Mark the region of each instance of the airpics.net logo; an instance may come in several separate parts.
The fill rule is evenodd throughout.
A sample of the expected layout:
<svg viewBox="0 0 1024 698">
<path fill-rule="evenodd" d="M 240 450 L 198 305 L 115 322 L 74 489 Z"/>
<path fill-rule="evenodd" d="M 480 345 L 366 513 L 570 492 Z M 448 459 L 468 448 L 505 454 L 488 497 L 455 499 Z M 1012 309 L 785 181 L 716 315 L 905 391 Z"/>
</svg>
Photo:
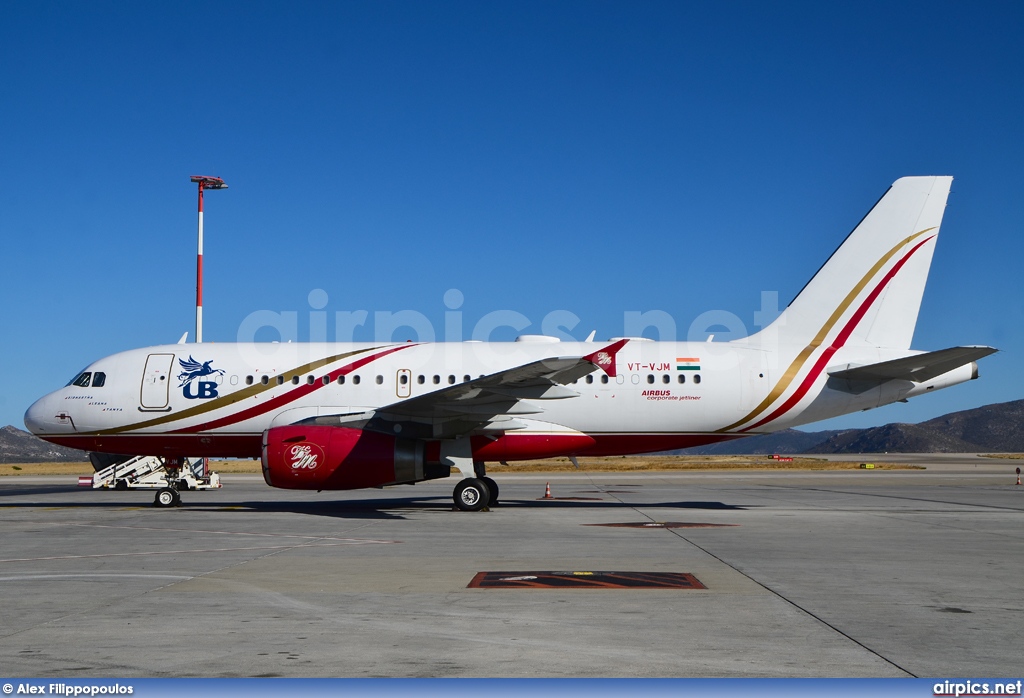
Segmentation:
<svg viewBox="0 0 1024 698">
<path fill-rule="evenodd" d="M 249 313 L 239 324 L 235 340 L 251 354 L 244 357 L 255 365 L 271 356 L 281 357 L 282 352 L 295 352 L 294 345 L 304 343 L 339 343 L 368 342 L 383 344 L 410 342 L 425 343 L 463 343 L 467 352 L 489 351 L 514 355 L 516 348 L 487 344 L 493 342 L 509 342 L 521 335 L 542 335 L 568 342 L 581 341 L 594 330 L 577 314 L 566 309 L 551 310 L 538 320 L 511 309 L 493 310 L 477 317 L 463 311 L 465 296 L 459 289 L 449 289 L 443 296 L 443 317 L 438 328 L 425 313 L 415 310 L 347 310 L 327 311 L 329 295 L 321 288 L 308 293 L 308 310 L 259 310 Z M 623 313 L 621 333 L 617 328 L 601 333 L 603 339 L 614 336 L 651 339 L 664 342 L 685 341 L 707 343 L 701 357 L 715 356 L 720 359 L 722 368 L 728 368 L 730 361 L 740 361 L 729 341 L 755 335 L 757 346 L 765 351 L 768 362 L 774 361 L 773 349 L 778 347 L 781 322 L 773 324 L 781 315 L 776 291 L 762 291 L 759 310 L 753 312 L 753 327 L 749 328 L 736 314 L 723 310 L 711 310 L 698 315 L 684 332 L 670 313 L 656 309 L 642 311 L 628 310 Z M 767 365 L 770 371 L 778 366 Z"/>
<path fill-rule="evenodd" d="M 981 696 L 1021 696 L 1023 681 L 1019 679 L 995 682 L 972 680 L 947 680 L 933 685 L 933 695 L 945 697 L 950 696 L 955 698 Z"/>
<path fill-rule="evenodd" d="M 463 312 L 465 297 L 459 289 L 449 289 L 443 296 L 443 326 L 439 330 L 426 314 L 416 310 L 349 310 L 327 311 L 329 296 L 323 289 L 313 289 L 308 295 L 309 310 L 255 310 L 240 322 L 236 338 L 239 343 L 260 342 L 365 342 L 386 343 L 406 341 L 424 342 L 503 341 L 524 333 L 548 335 L 566 341 L 580 341 L 589 331 L 579 315 L 566 309 L 550 310 L 538 321 L 518 311 L 508 309 L 490 310 L 474 320 Z M 698 315 L 683 333 L 672 315 L 664 310 L 653 309 L 644 311 L 626 310 L 623 315 L 621 336 L 644 337 L 661 341 L 706 341 L 710 335 L 718 343 L 749 336 L 752 332 L 739 316 L 724 310 L 711 310 Z M 763 330 L 779 317 L 778 291 L 761 291 L 760 310 L 753 312 L 753 328 Z"/>
</svg>

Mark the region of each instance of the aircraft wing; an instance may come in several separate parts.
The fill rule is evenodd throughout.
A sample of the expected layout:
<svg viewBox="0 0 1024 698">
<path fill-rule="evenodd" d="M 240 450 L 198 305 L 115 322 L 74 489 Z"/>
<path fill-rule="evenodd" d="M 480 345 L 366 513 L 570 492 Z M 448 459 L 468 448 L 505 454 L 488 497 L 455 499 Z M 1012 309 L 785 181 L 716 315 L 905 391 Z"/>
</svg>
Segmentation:
<svg viewBox="0 0 1024 698">
<path fill-rule="evenodd" d="M 580 394 L 565 385 L 600 369 L 614 377 L 616 373 L 615 355 L 628 340 L 623 339 L 589 355 L 546 358 L 396 402 L 369 412 L 349 415 L 321 416 L 311 420 L 318 424 L 347 426 L 415 438 L 444 439 L 475 433 L 512 430 L 525 426 L 515 416 L 541 413 L 545 410 L 532 401 L 573 398 Z"/>
<path fill-rule="evenodd" d="M 919 383 L 927 381 L 959 367 L 999 351 L 989 346 L 964 346 L 950 348 L 868 365 L 839 367 L 828 371 L 830 377 L 852 381 L 878 384 L 891 380 L 907 380 Z"/>
</svg>

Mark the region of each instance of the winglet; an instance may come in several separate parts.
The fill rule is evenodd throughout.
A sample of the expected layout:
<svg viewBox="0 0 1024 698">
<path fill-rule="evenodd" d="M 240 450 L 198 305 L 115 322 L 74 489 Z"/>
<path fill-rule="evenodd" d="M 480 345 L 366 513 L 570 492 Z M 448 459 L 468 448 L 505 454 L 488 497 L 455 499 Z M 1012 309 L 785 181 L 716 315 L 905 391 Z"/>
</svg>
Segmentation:
<svg viewBox="0 0 1024 698">
<path fill-rule="evenodd" d="M 626 339 L 622 339 L 604 348 L 583 357 L 583 358 L 602 370 L 611 377 L 617 377 L 616 360 L 616 353 L 630 340 Z"/>
</svg>

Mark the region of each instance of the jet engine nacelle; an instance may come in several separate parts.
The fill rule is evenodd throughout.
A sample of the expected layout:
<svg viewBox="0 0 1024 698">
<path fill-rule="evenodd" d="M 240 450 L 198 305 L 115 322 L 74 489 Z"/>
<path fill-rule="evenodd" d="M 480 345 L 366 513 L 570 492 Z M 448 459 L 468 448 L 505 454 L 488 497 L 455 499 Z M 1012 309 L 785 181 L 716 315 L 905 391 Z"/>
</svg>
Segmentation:
<svg viewBox="0 0 1024 698">
<path fill-rule="evenodd" d="M 424 480 L 424 442 L 374 432 L 342 427 L 290 425 L 268 429 L 263 436 L 262 465 L 265 482 L 274 487 L 294 489 L 320 489 L 348 490 Z"/>
</svg>

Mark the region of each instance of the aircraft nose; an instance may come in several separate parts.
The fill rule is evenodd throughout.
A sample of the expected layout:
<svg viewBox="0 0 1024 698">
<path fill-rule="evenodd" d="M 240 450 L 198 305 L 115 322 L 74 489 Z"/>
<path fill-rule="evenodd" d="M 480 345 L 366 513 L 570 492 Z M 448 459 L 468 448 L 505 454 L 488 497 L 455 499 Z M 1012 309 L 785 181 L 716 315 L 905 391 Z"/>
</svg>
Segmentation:
<svg viewBox="0 0 1024 698">
<path fill-rule="evenodd" d="M 24 424 L 29 431 L 34 434 L 44 433 L 47 431 L 47 427 L 52 425 L 53 419 L 52 410 L 48 408 L 49 400 L 49 395 L 38 400 L 29 407 L 24 416 Z"/>
</svg>

